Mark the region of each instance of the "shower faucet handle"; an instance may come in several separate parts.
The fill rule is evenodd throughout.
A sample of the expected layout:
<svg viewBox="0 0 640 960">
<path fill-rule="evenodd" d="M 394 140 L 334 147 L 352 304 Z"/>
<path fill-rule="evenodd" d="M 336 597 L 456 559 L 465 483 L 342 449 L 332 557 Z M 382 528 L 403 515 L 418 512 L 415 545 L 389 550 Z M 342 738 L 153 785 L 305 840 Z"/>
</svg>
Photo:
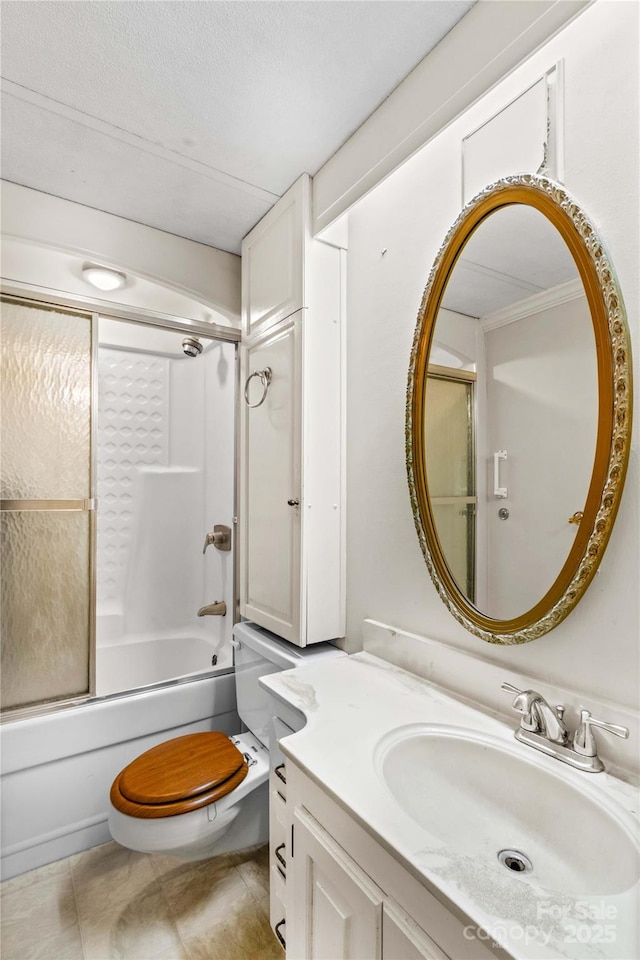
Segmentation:
<svg viewBox="0 0 640 960">
<path fill-rule="evenodd" d="M 205 554 L 207 549 L 210 545 L 214 544 L 215 540 L 215 534 L 212 532 L 206 534 L 202 553 Z"/>
<path fill-rule="evenodd" d="M 203 549 L 203 554 L 205 554 L 208 546 L 213 545 L 219 550 L 224 551 L 231 551 L 231 528 L 223 524 L 215 524 L 212 532 L 207 533 L 205 539 Z"/>
</svg>

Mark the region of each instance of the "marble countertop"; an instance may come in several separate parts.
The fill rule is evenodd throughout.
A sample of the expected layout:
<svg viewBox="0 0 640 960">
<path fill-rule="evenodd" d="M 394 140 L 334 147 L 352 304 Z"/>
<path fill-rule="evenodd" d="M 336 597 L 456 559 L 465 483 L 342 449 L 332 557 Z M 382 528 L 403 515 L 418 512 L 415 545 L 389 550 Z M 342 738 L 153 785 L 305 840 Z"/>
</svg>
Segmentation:
<svg viewBox="0 0 640 960">
<path fill-rule="evenodd" d="M 578 771 L 513 740 L 516 716 L 512 727 L 427 681 L 366 652 L 266 676 L 259 682 L 274 696 L 304 714 L 307 722 L 302 730 L 281 740 L 281 751 L 327 791 L 432 892 L 455 909 L 518 960 L 554 960 L 561 957 L 585 960 L 635 958 L 637 953 L 637 920 L 638 884 L 623 893 L 607 897 L 585 895 L 577 898 L 541 887 L 528 876 L 512 876 L 496 861 L 491 864 L 446 847 L 405 813 L 377 772 L 374 756 L 382 737 L 405 725 L 432 723 L 468 728 L 521 749 L 523 758 L 533 760 L 581 791 L 619 805 L 634 825 L 638 815 L 638 793 L 633 787 L 605 773 L 591 774 Z M 571 818 L 572 810 L 559 810 L 557 815 Z"/>
</svg>

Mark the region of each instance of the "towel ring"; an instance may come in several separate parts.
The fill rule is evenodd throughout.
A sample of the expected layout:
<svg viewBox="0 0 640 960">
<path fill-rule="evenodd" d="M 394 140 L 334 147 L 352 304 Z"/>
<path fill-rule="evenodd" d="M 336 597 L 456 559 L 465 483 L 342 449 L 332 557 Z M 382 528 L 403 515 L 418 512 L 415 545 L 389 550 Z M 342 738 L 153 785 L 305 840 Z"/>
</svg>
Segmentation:
<svg viewBox="0 0 640 960">
<path fill-rule="evenodd" d="M 246 381 L 244 389 L 244 395 L 245 401 L 248 407 L 253 408 L 259 407 L 263 403 L 267 396 L 268 390 L 272 377 L 272 371 L 270 367 L 267 367 L 263 370 L 254 372 L 250 374 Z M 258 377 L 261 381 L 263 388 L 263 392 L 261 398 L 255 403 L 250 403 L 248 393 L 250 381 L 254 377 Z"/>
</svg>

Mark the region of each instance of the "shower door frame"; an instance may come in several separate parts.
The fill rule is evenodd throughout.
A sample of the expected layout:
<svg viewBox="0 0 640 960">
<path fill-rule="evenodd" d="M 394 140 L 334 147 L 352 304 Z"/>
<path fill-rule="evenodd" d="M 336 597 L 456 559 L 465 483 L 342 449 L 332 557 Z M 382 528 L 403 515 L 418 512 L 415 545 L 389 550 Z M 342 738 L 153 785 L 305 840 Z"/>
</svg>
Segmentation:
<svg viewBox="0 0 640 960">
<path fill-rule="evenodd" d="M 0 714 L 1 723 L 38 716 L 69 706 L 75 706 L 95 698 L 96 678 L 96 553 L 97 543 L 96 454 L 97 428 L 95 414 L 97 402 L 98 315 L 90 306 L 70 305 L 34 298 L 22 291 L 16 292 L 3 282 L 0 286 L 0 295 L 4 300 L 21 305 L 77 315 L 87 319 L 90 324 L 90 389 L 89 412 L 89 495 L 87 499 L 8 499 L 2 501 L 2 512 L 40 511 L 51 512 L 81 511 L 89 513 L 89 543 L 87 576 L 88 584 L 88 692 L 9 708 Z"/>
<path fill-rule="evenodd" d="M 208 674 L 200 674 L 195 677 L 178 678 L 96 698 L 96 610 L 97 500 L 96 495 L 97 459 L 98 323 L 100 317 L 124 321 L 235 344 L 234 449 L 238 450 L 239 396 L 239 367 L 237 346 L 241 339 L 241 329 L 159 313 L 143 308 L 135 308 L 96 298 L 82 296 L 15 281 L 0 280 L 0 296 L 47 309 L 68 310 L 91 318 L 90 471 L 90 508 L 89 595 L 89 691 L 85 694 L 10 709 L 0 715 L 0 723 L 37 717 L 79 705 L 125 697 L 143 690 L 156 689 L 197 680 Z M 237 539 L 234 535 L 233 593 L 233 623 L 239 619 L 239 562 Z M 238 529 L 239 475 L 237 455 L 234 459 L 234 506 L 233 515 L 234 533 Z"/>
<path fill-rule="evenodd" d="M 428 364 L 427 378 L 461 384 L 467 388 L 467 440 L 468 448 L 467 485 L 474 491 L 471 495 L 450 497 L 432 497 L 431 501 L 434 505 L 448 501 L 455 501 L 466 506 L 468 521 L 470 512 L 472 521 L 467 527 L 466 560 L 466 585 L 465 594 L 469 594 L 470 602 L 475 603 L 478 589 L 478 532 L 477 447 L 477 374 L 473 371 L 436 364 Z"/>
</svg>

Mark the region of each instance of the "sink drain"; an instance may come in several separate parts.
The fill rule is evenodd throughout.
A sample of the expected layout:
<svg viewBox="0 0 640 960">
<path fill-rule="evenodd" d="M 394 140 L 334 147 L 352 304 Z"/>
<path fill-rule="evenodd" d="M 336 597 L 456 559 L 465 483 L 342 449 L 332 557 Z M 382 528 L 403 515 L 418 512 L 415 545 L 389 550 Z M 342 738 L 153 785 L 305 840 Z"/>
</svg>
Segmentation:
<svg viewBox="0 0 640 960">
<path fill-rule="evenodd" d="M 499 852 L 498 857 L 499 862 L 512 871 L 516 873 L 528 873 L 533 870 L 533 866 L 530 860 L 524 854 L 519 851 L 507 849 Z"/>
</svg>

